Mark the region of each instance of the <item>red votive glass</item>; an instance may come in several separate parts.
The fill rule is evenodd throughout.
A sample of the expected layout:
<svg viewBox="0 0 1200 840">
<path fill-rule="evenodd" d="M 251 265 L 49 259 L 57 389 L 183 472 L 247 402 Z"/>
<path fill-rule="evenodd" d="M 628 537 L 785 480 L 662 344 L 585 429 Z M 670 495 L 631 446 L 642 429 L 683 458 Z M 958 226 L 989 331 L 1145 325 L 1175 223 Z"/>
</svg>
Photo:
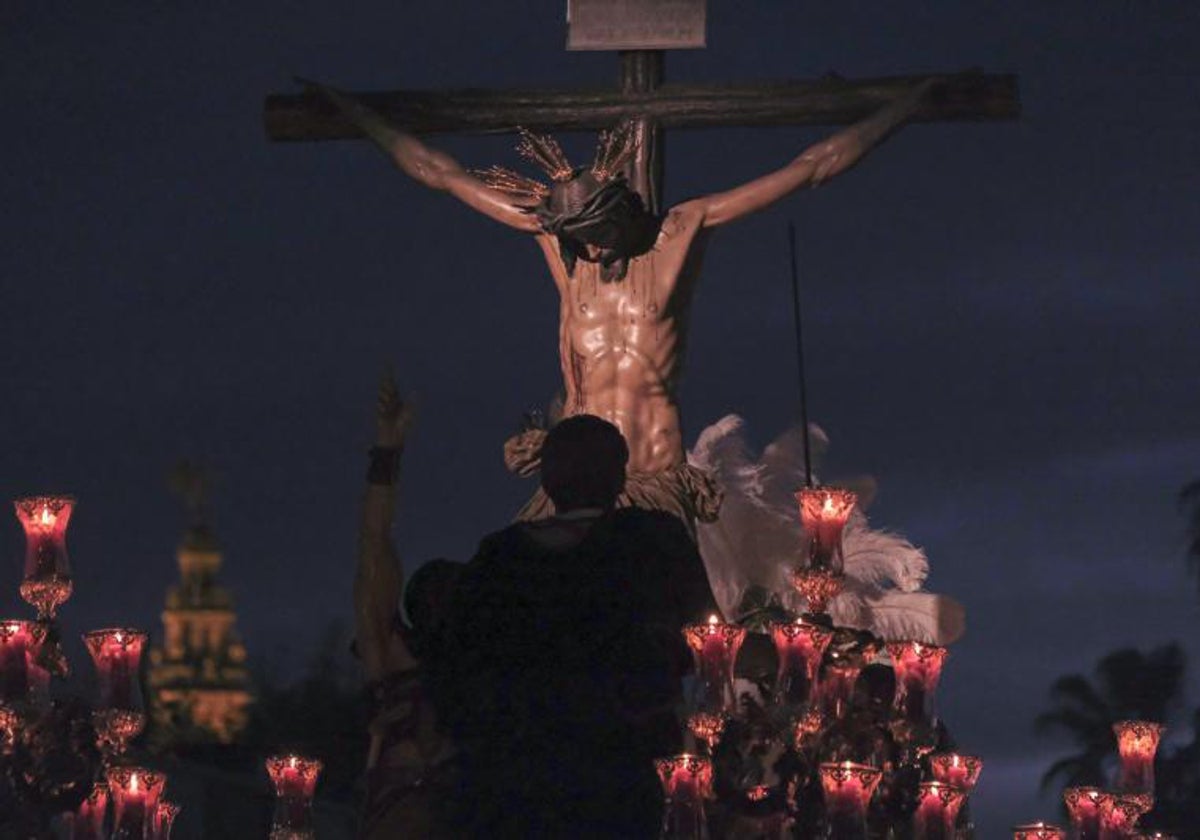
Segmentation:
<svg viewBox="0 0 1200 840">
<path fill-rule="evenodd" d="M 1099 815 L 1099 802 L 1103 792 L 1099 788 L 1088 786 L 1067 787 L 1063 793 L 1063 800 L 1070 818 L 1072 832 L 1076 840 L 1098 840 L 1100 828 Z"/>
<path fill-rule="evenodd" d="M 109 628 L 87 632 L 82 638 L 95 664 L 99 694 L 97 710 L 92 715 L 102 751 L 108 754 L 122 754 L 130 741 L 142 732 L 145 724 L 145 717 L 139 677 L 140 661 L 147 637 L 144 632 L 128 628 Z"/>
<path fill-rule="evenodd" d="M 975 787 L 983 767 L 983 762 L 981 758 L 974 756 L 955 753 L 940 753 L 930 756 L 930 767 L 934 780 L 942 783 L 961 787 L 968 797 Z"/>
<path fill-rule="evenodd" d="M 824 569 L 840 574 L 844 568 L 842 549 L 842 533 L 857 501 L 856 493 L 846 489 L 822 486 L 801 489 L 796 495 L 800 511 L 801 523 L 808 540 L 808 568 L 813 569 Z"/>
<path fill-rule="evenodd" d="M 712 754 L 724 731 L 727 721 L 726 715 L 720 714 L 712 714 L 704 712 L 698 712 L 689 716 L 687 722 L 689 730 L 693 736 L 702 741 L 707 745 L 709 753 Z"/>
<path fill-rule="evenodd" d="M 26 536 L 26 549 L 23 580 L 20 589 L 22 598 L 37 609 L 39 619 L 53 618 L 58 607 L 70 597 L 72 590 L 71 574 L 66 544 L 66 533 L 75 502 L 73 496 L 28 496 L 14 501 L 16 513 Z"/>
<path fill-rule="evenodd" d="M 1148 721 L 1124 720 L 1113 724 L 1121 760 L 1121 768 L 1118 785 L 1121 792 L 1153 794 L 1155 785 L 1154 762 L 1164 727 L 1160 724 Z"/>
<path fill-rule="evenodd" d="M 818 688 L 819 704 L 822 714 L 826 720 L 841 720 L 852 706 L 856 687 L 863 665 L 861 658 L 854 655 L 837 657 L 826 663 L 822 669 Z"/>
<path fill-rule="evenodd" d="M 181 805 L 165 800 L 159 800 L 154 815 L 152 832 L 150 836 L 153 840 L 169 840 L 173 825 L 181 809 Z"/>
<path fill-rule="evenodd" d="M 20 725 L 20 717 L 16 709 L 10 706 L 0 704 L 0 754 L 6 755 L 12 751 L 15 746 L 17 732 Z"/>
<path fill-rule="evenodd" d="M 111 840 L 144 840 L 153 828 L 153 819 L 166 778 L 164 774 L 139 767 L 122 766 L 110 768 L 106 773 L 109 789 L 114 805 L 114 826 Z"/>
<path fill-rule="evenodd" d="M 824 716 L 819 707 L 813 707 L 802 713 L 794 722 L 793 741 L 795 749 L 802 752 L 816 746 L 825 723 Z"/>
<path fill-rule="evenodd" d="M 11 704 L 20 703 L 28 699 L 31 692 L 38 682 L 38 675 L 31 670 L 35 653 L 35 632 L 38 628 L 35 622 L 22 620 L 0 620 L 0 701 Z"/>
<path fill-rule="evenodd" d="M 775 693 L 777 703 L 795 707 L 803 707 L 810 702 L 825 650 L 832 637 L 832 630 L 798 618 L 795 622 L 775 622 L 769 625 L 777 654 L 778 666 Z"/>
<path fill-rule="evenodd" d="M 715 614 L 710 616 L 707 622 L 686 625 L 683 630 L 684 637 L 694 656 L 697 678 L 697 696 L 694 710 L 713 714 L 732 714 L 737 710 L 733 679 L 734 668 L 738 653 L 746 635 L 746 629 L 721 621 Z"/>
<path fill-rule="evenodd" d="M 109 628 L 87 632 L 82 636 L 96 668 L 100 706 L 139 710 L 143 708 L 140 689 L 139 672 L 141 657 L 148 636 L 143 632 L 129 628 Z"/>
<path fill-rule="evenodd" d="M 104 820 L 109 799 L 109 792 L 107 784 L 97 781 L 89 794 L 80 804 L 74 814 L 69 815 L 70 840 L 104 840 Z"/>
<path fill-rule="evenodd" d="M 887 648 L 891 658 L 896 678 L 894 701 L 894 710 L 898 717 L 909 723 L 928 723 L 933 717 L 933 699 L 948 652 L 946 648 L 913 641 L 887 643 Z"/>
<path fill-rule="evenodd" d="M 1099 823 L 1099 840 L 1129 840 L 1138 833 L 1137 822 L 1139 818 L 1153 807 L 1153 799 L 1144 794 L 1129 794 L 1105 791 L 1100 794 L 1098 801 Z"/>
<path fill-rule="evenodd" d="M 295 754 L 268 757 L 266 767 L 276 793 L 276 807 L 269 837 L 273 840 L 307 840 L 314 837 L 312 813 L 312 803 L 318 778 L 323 765 L 321 761 Z"/>
<path fill-rule="evenodd" d="M 917 805 L 913 818 L 913 830 L 915 840 L 955 840 L 957 816 L 965 799 L 965 793 L 961 788 L 935 781 L 920 783 L 918 791 Z"/>
<path fill-rule="evenodd" d="M 819 767 L 827 822 L 832 837 L 848 840 L 864 840 L 868 837 L 866 817 L 869 803 L 882 778 L 882 771 L 878 768 L 848 761 L 823 763 Z"/>
<path fill-rule="evenodd" d="M 1013 840 L 1067 840 L 1067 834 L 1065 830 L 1057 826 L 1040 822 L 1013 827 Z"/>
<path fill-rule="evenodd" d="M 698 840 L 708 837 L 705 800 L 712 796 L 713 770 L 711 761 L 707 758 L 691 754 L 682 754 L 674 756 L 656 759 L 655 766 L 664 792 L 664 815 L 662 827 L 662 836 L 684 840 Z"/>
</svg>

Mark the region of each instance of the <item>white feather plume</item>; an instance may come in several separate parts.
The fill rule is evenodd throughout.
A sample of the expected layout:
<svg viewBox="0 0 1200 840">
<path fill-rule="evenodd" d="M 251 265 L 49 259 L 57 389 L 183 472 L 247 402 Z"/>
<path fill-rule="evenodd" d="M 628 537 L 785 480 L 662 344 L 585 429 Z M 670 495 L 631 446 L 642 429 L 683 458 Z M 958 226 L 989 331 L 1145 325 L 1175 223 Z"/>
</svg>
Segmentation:
<svg viewBox="0 0 1200 840">
<path fill-rule="evenodd" d="M 712 472 L 726 494 L 716 523 L 697 525 L 698 542 L 718 605 L 726 616 L 733 616 L 748 588 L 754 585 L 775 593 L 788 608 L 799 611 L 805 605 L 790 584 L 788 572 L 799 558 L 804 543 L 794 493 L 804 480 L 803 446 L 799 428 L 793 426 L 755 458 L 745 439 L 743 419 L 730 414 L 703 431 L 688 459 L 694 465 Z M 962 635 L 965 624 L 963 608 L 952 599 L 919 591 L 930 570 L 923 551 L 898 534 L 870 529 L 865 515 L 856 510 L 847 526 L 843 546 L 847 583 L 845 592 L 830 605 L 837 624 L 868 629 L 888 640 L 913 639 L 945 645 Z M 814 460 L 827 449 L 828 440 L 819 428 L 810 425 Z"/>
</svg>

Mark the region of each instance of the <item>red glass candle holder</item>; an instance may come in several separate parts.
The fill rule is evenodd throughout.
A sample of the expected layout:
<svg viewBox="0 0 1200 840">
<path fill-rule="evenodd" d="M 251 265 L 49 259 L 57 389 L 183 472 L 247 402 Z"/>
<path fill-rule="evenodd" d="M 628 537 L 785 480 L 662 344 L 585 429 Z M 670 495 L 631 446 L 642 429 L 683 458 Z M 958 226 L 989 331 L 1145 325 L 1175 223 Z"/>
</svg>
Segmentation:
<svg viewBox="0 0 1200 840">
<path fill-rule="evenodd" d="M 954 840 L 956 833 L 956 825 L 958 814 L 965 799 L 965 793 L 961 788 L 935 781 L 920 783 L 918 790 L 917 805 L 913 818 L 913 830 L 915 840 Z"/>
<path fill-rule="evenodd" d="M 894 711 L 901 720 L 913 724 L 928 723 L 934 714 L 933 701 L 944 663 L 948 653 L 946 648 L 913 641 L 888 643 L 887 648 L 891 657 L 896 679 L 894 702 Z"/>
<path fill-rule="evenodd" d="M 114 826 L 112 836 L 113 840 L 143 840 L 152 828 L 154 816 L 166 779 L 164 774 L 140 767 L 122 766 L 110 768 L 106 774 L 110 794 L 114 804 Z"/>
<path fill-rule="evenodd" d="M 882 771 L 877 767 L 845 761 L 833 763 L 822 763 L 819 767 L 826 817 L 831 836 L 848 840 L 864 840 L 868 837 L 866 817 L 869 803 L 882 778 Z"/>
<path fill-rule="evenodd" d="M 1100 827 L 1099 818 L 1099 800 L 1103 793 L 1099 788 L 1086 786 L 1067 787 L 1063 793 L 1063 800 L 1070 818 L 1072 832 L 1076 840 L 1098 840 Z"/>
<path fill-rule="evenodd" d="M 959 787 L 969 796 L 975 787 L 983 767 L 983 760 L 975 756 L 953 753 L 941 753 L 930 756 L 930 765 L 931 773 L 935 781 Z"/>
<path fill-rule="evenodd" d="M 826 720 L 842 720 L 853 704 L 855 689 L 864 664 L 860 657 L 852 655 L 842 655 L 834 658 L 825 664 L 821 672 L 818 688 L 819 705 L 822 713 Z"/>
<path fill-rule="evenodd" d="M 14 749 L 16 742 L 16 735 L 20 726 L 20 716 L 16 709 L 7 705 L 0 704 L 0 754 L 7 755 Z"/>
<path fill-rule="evenodd" d="M 707 622 L 687 625 L 683 628 L 683 635 L 694 657 L 697 676 L 697 687 L 698 695 L 695 699 L 695 710 L 712 714 L 734 714 L 737 707 L 733 681 L 734 668 L 738 653 L 746 635 L 746 630 L 736 625 L 723 622 L 715 615 L 711 615 Z"/>
<path fill-rule="evenodd" d="M 808 541 L 807 568 L 827 570 L 840 575 L 844 568 L 842 549 L 842 533 L 857 501 L 856 493 L 845 489 L 820 486 L 801 489 L 796 495 L 800 510 L 801 523 Z"/>
<path fill-rule="evenodd" d="M 722 714 L 714 714 L 703 712 L 697 712 L 688 717 L 687 726 L 693 736 L 706 744 L 710 755 L 712 754 L 723 733 L 727 723 L 727 717 Z"/>
<path fill-rule="evenodd" d="M 312 805 L 316 785 L 323 765 L 319 760 L 294 754 L 287 754 L 267 758 L 266 767 L 276 793 L 276 806 L 270 834 L 271 840 L 308 840 L 314 837 Z"/>
<path fill-rule="evenodd" d="M 153 829 L 151 835 L 152 840 L 169 840 L 174 823 L 181 809 L 181 805 L 165 800 L 159 800 L 154 814 Z"/>
<path fill-rule="evenodd" d="M 15 500 L 14 505 L 26 538 L 24 576 L 20 589 L 22 598 L 37 609 L 39 619 L 47 620 L 54 617 L 58 607 L 71 597 L 72 581 L 66 542 L 66 533 L 75 502 L 72 496 L 33 496 Z"/>
<path fill-rule="evenodd" d="M 801 714 L 794 724 L 793 735 L 794 746 L 797 751 L 804 752 L 812 749 L 818 744 L 820 735 L 824 727 L 825 719 L 819 707 L 812 707 Z"/>
<path fill-rule="evenodd" d="M 145 724 L 144 706 L 140 686 L 139 672 L 142 653 L 148 636 L 139 630 L 124 628 L 108 628 L 85 633 L 83 639 L 95 665 L 99 694 L 97 710 L 92 714 L 101 750 L 108 757 L 124 753 L 130 741 L 143 731 Z"/>
<path fill-rule="evenodd" d="M 0 620 L 0 701 L 9 704 L 19 704 L 28 700 L 38 681 L 38 675 L 32 670 L 36 653 L 38 631 L 45 628 L 31 621 L 19 620 Z"/>
<path fill-rule="evenodd" d="M 798 593 L 805 599 L 807 613 L 813 615 L 828 614 L 828 604 L 843 591 L 844 584 L 844 574 L 826 569 L 815 569 L 802 567 L 791 571 L 791 583 Z"/>
<path fill-rule="evenodd" d="M 1098 837 L 1102 840 L 1127 840 L 1137 833 L 1136 825 L 1139 818 L 1153 807 L 1153 799 L 1145 794 L 1129 794 L 1105 791 L 1101 793 L 1098 799 L 1099 831 Z"/>
<path fill-rule="evenodd" d="M 832 631 L 821 625 L 798 619 L 793 622 L 774 622 L 769 626 L 777 654 L 778 664 L 775 692 L 776 703 L 795 707 L 803 707 L 810 702 L 824 653 L 832 637 Z"/>
<path fill-rule="evenodd" d="M 80 804 L 74 814 L 70 815 L 70 840 L 104 840 L 104 821 L 109 799 L 109 791 L 106 783 L 97 782 L 90 793 Z"/>
<path fill-rule="evenodd" d="M 1060 827 L 1041 822 L 1013 827 L 1013 840 L 1067 840 L 1067 832 Z"/>
<path fill-rule="evenodd" d="M 1153 794 L 1155 785 L 1154 766 L 1156 755 L 1164 727 L 1157 723 L 1145 721 L 1125 720 L 1113 724 L 1121 760 L 1121 768 L 1118 785 L 1121 791 L 1129 793 L 1144 793 Z"/>
<path fill-rule="evenodd" d="M 707 758 L 690 754 L 681 754 L 675 756 L 656 759 L 655 766 L 664 792 L 664 813 L 661 836 L 685 840 L 699 840 L 708 836 L 705 800 L 712 797 L 713 769 L 711 761 Z"/>
</svg>

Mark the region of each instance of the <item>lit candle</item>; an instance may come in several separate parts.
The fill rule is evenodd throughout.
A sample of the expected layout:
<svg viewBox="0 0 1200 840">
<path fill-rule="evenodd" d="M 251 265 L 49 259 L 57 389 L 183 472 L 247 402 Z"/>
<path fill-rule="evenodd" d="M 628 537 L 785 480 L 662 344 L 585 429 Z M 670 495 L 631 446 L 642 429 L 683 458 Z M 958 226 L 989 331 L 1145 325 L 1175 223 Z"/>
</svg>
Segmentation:
<svg viewBox="0 0 1200 840">
<path fill-rule="evenodd" d="M 976 785 L 983 766 L 983 761 L 979 757 L 954 753 L 940 753 L 930 757 L 931 770 L 934 780 L 962 788 L 966 795 L 970 795 Z"/>
<path fill-rule="evenodd" d="M 819 767 L 826 815 L 832 837 L 842 840 L 864 840 L 868 837 L 866 818 L 868 805 L 882 777 L 882 772 L 879 768 L 847 761 L 832 763 L 822 763 Z"/>
<path fill-rule="evenodd" d="M 1155 758 L 1164 727 L 1157 723 L 1145 721 L 1125 720 L 1113 724 L 1121 760 L 1121 769 L 1118 787 L 1124 792 L 1153 794 L 1155 782 L 1154 769 Z"/>
<path fill-rule="evenodd" d="M 959 811 L 965 798 L 962 788 L 935 781 L 920 783 L 916 810 L 913 819 L 914 840 L 954 840 L 956 832 L 955 827 Z"/>
<path fill-rule="evenodd" d="M 803 706 L 809 702 L 825 650 L 832 637 L 832 631 L 820 625 L 798 619 L 794 622 L 774 622 L 770 627 L 778 659 L 778 667 L 775 691 L 777 703 L 794 706 Z"/>
<path fill-rule="evenodd" d="M 20 620 L 0 620 L 0 701 L 8 703 L 18 703 L 28 698 L 31 685 L 31 676 L 29 667 L 32 656 L 30 648 L 32 622 Z"/>
<path fill-rule="evenodd" d="M 1059 827 L 1038 821 L 1039 822 L 1013 827 L 1013 840 L 1067 840 L 1066 831 Z"/>
<path fill-rule="evenodd" d="M 693 654 L 699 683 L 702 694 L 699 711 L 714 713 L 735 713 L 737 704 L 733 684 L 733 674 L 737 656 L 746 635 L 745 629 L 733 624 L 722 622 L 715 614 L 710 616 L 707 622 L 687 625 L 683 628 L 683 634 Z"/>
<path fill-rule="evenodd" d="M 887 643 L 896 677 L 894 708 L 899 718 L 910 723 L 924 723 L 930 720 L 933 713 L 932 702 L 948 652 L 946 648 L 911 641 Z"/>
<path fill-rule="evenodd" d="M 802 527 L 809 539 L 809 567 L 827 569 L 840 573 L 843 568 L 841 543 L 843 530 L 857 501 L 856 494 L 848 490 L 830 487 L 814 487 L 801 489 L 796 495 L 799 504 Z"/>
<path fill-rule="evenodd" d="M 664 794 L 664 805 L 663 836 L 685 840 L 697 840 L 708 837 L 704 801 L 712 796 L 713 769 L 711 761 L 707 758 L 690 754 L 681 754 L 675 756 L 656 759 L 655 766 Z"/>
<path fill-rule="evenodd" d="M 83 637 L 96 668 L 99 690 L 99 705 L 106 708 L 141 709 L 139 682 L 139 669 L 143 648 L 147 638 L 146 634 L 137 630 L 120 628 L 90 631 Z"/>
<path fill-rule="evenodd" d="M 1067 787 L 1063 794 L 1063 800 L 1070 818 L 1072 831 L 1077 840 L 1098 840 L 1100 828 L 1099 815 L 1099 802 L 1102 792 L 1099 788 L 1087 786 Z"/>
<path fill-rule="evenodd" d="M 266 762 L 266 767 L 276 792 L 276 805 L 272 828 L 272 836 L 285 836 L 292 840 L 300 840 L 313 837 L 312 811 L 311 807 L 317 781 L 323 765 L 319 760 L 292 754 L 269 757 Z"/>
<path fill-rule="evenodd" d="M 164 775 L 144 768 L 123 766 L 111 768 L 106 772 L 110 793 L 114 802 L 114 823 L 113 840 L 137 839 L 142 840 L 152 826 L 152 818 L 166 780 Z"/>
<path fill-rule="evenodd" d="M 1153 807 L 1153 800 L 1143 795 L 1108 792 L 1102 792 L 1098 799 L 1099 825 L 1099 840 L 1128 840 L 1136 831 L 1136 824 L 1141 815 L 1145 813 Z"/>
<path fill-rule="evenodd" d="M 14 501 L 16 513 L 26 536 L 26 547 L 24 577 L 20 590 L 22 598 L 38 609 L 39 618 L 52 618 L 58 606 L 70 597 L 72 589 L 70 566 L 66 546 L 66 533 L 75 502 L 71 496 L 32 496 Z"/>
</svg>

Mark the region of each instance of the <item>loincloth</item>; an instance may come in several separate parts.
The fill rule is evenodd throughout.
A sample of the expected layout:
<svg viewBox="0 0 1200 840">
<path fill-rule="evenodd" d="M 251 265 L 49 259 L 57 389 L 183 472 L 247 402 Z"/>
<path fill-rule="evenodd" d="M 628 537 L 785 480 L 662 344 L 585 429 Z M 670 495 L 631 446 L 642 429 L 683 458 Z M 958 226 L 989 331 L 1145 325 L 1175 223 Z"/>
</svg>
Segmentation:
<svg viewBox="0 0 1200 840">
<path fill-rule="evenodd" d="M 618 507 L 632 507 L 669 513 L 679 518 L 692 531 L 694 521 L 716 522 L 722 499 L 722 491 L 713 476 L 707 471 L 684 462 L 666 470 L 655 472 L 631 472 L 627 474 L 624 489 L 618 499 Z M 534 429 L 516 435 L 505 442 L 505 463 L 509 470 L 523 477 L 533 476 L 539 470 L 541 448 L 546 436 L 546 430 Z M 540 486 L 516 517 L 518 521 L 536 520 L 555 516 L 555 506 Z"/>
</svg>

